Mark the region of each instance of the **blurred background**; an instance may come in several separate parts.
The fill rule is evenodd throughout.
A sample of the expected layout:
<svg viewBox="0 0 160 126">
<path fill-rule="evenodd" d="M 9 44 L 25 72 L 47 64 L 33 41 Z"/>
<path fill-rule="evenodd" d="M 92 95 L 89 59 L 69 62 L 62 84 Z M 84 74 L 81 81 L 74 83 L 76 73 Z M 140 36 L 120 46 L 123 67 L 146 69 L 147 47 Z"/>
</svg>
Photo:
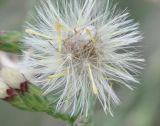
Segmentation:
<svg viewBox="0 0 160 126">
<path fill-rule="evenodd" d="M 142 84 L 137 86 L 137 87 L 134 91 L 130 91 L 125 88 L 119 90 L 118 93 L 121 99 L 121 105 L 114 109 L 114 118 L 109 116 L 111 115 L 105 116 L 103 111 L 98 105 L 95 114 L 95 126 L 156 126 L 160 126 L 160 65 L 160 0 L 114 0 L 114 3 L 118 2 L 120 7 L 123 9 L 126 7 L 129 9 L 132 17 L 141 24 L 141 30 L 143 33 L 144 38 L 142 42 L 142 52 L 146 60 L 144 69 L 142 74 L 140 78 Z M 22 111 L 15 108 L 0 100 L 0 126 L 65 126 L 65 123 L 59 120 L 55 120 L 43 113 L 31 113 Z M 34 6 L 35 0 L 0 0 L 0 31 L 21 30 L 26 16 L 30 9 Z M 2 54 L 0 51 L 0 55 Z"/>
</svg>

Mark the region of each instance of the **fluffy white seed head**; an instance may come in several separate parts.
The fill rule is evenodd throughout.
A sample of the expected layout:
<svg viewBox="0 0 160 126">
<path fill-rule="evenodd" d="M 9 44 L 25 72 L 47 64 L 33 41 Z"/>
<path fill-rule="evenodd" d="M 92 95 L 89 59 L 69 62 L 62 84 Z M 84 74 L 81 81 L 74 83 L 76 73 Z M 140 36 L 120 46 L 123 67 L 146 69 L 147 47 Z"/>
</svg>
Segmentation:
<svg viewBox="0 0 160 126">
<path fill-rule="evenodd" d="M 98 8 L 95 0 L 63 0 L 63 2 L 59 1 L 55 2 L 50 0 L 46 0 L 45 2 L 41 2 L 40 6 L 36 8 L 37 13 L 31 23 L 28 22 L 25 30 L 26 34 L 24 38 L 25 47 L 32 50 L 32 54 L 25 58 L 24 66 L 29 69 L 34 69 L 36 72 L 34 83 L 42 88 L 45 95 L 49 94 L 57 97 L 57 99 L 51 99 L 51 103 L 57 103 L 57 110 L 70 113 L 72 115 L 79 113 L 87 116 L 90 104 L 90 97 L 94 96 L 98 98 L 103 107 L 104 111 L 112 114 L 110 107 L 111 107 L 111 103 L 116 104 L 120 103 L 119 99 L 114 91 L 114 84 L 120 84 L 132 89 L 132 86 L 128 84 L 131 82 L 139 83 L 135 77 L 141 68 L 140 64 L 143 60 L 136 49 L 135 43 L 139 42 L 142 38 L 138 29 L 138 24 L 131 19 L 129 19 L 129 12 L 117 10 L 116 6 L 111 7 L 108 0 L 104 5 L 104 7 Z"/>
<path fill-rule="evenodd" d="M 4 98 L 8 97 L 7 91 L 9 88 L 4 82 L 0 80 L 0 99 L 4 99 Z"/>
<path fill-rule="evenodd" d="M 23 75 L 17 70 L 13 68 L 5 67 L 0 71 L 1 78 L 2 77 L 5 82 L 6 83 L 12 88 L 19 89 L 20 88 L 20 84 L 26 81 Z"/>
</svg>

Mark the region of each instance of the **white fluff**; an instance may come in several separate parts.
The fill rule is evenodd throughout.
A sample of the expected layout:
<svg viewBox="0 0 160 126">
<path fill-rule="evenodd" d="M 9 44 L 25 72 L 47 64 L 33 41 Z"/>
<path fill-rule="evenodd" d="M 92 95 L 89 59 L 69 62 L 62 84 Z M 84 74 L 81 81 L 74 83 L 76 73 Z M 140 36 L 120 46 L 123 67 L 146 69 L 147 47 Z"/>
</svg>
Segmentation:
<svg viewBox="0 0 160 126">
<path fill-rule="evenodd" d="M 36 8 L 37 14 L 33 16 L 33 21 L 27 24 L 25 29 L 26 33 L 24 39 L 25 47 L 32 50 L 32 54 L 25 58 L 24 65 L 27 69 L 34 69 L 37 74 L 34 81 L 35 84 L 41 87 L 45 95 L 49 94 L 58 97 L 57 99 L 51 99 L 50 103 L 57 103 L 57 110 L 70 113 L 72 115 L 79 113 L 87 116 L 90 104 L 90 97 L 94 95 L 98 98 L 103 107 L 104 111 L 112 114 L 110 107 L 111 107 L 111 103 L 118 104 L 120 101 L 113 89 L 115 83 L 120 84 L 132 89 L 132 86 L 128 84 L 131 82 L 139 83 L 135 77 L 141 68 L 140 64 L 143 60 L 140 57 L 135 45 L 132 44 L 139 42 L 142 38 L 138 29 L 139 24 L 134 22 L 132 19 L 128 19 L 129 15 L 128 11 L 120 11 L 116 6 L 110 7 L 109 1 L 104 3 L 104 7 L 97 8 L 96 0 L 63 0 L 63 2 L 58 1 L 47 0 L 43 2 Z"/>
</svg>

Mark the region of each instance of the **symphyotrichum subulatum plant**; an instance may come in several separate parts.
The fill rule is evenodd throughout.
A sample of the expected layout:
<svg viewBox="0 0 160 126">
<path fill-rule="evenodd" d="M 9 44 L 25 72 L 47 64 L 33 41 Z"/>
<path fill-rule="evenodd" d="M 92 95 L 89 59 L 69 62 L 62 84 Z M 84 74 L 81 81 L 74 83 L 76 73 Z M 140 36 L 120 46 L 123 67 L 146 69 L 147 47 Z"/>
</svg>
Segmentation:
<svg viewBox="0 0 160 126">
<path fill-rule="evenodd" d="M 129 83 L 140 83 L 136 78 L 142 68 L 141 64 L 143 61 L 136 47 L 136 43 L 140 42 L 142 38 L 139 29 L 139 24 L 134 22 L 134 20 L 129 18 L 129 14 L 127 10 L 123 10 L 117 9 L 117 6 L 111 5 L 112 1 L 102 0 L 102 3 L 99 7 L 96 0 L 46 0 L 44 1 L 40 1 L 40 4 L 36 6 L 36 10 L 30 21 L 26 21 L 24 28 L 24 35 L 22 36 L 23 54 L 24 58 L 21 64 L 23 68 L 33 73 L 33 78 L 26 81 L 31 83 L 42 92 L 41 96 L 45 98 L 47 103 L 49 106 L 48 113 L 53 110 L 55 113 L 50 115 L 63 114 L 58 117 L 62 117 L 66 113 L 65 119 L 70 121 L 72 125 L 78 125 L 74 121 L 82 117 L 85 118 L 90 118 L 91 114 L 94 110 L 94 107 L 96 100 L 101 104 L 106 114 L 109 113 L 113 116 L 111 108 L 112 105 L 116 105 L 120 103 L 119 97 L 118 97 L 114 88 L 116 84 L 127 87 L 132 90 L 133 86 Z M 2 70 L 2 75 L 6 72 Z M 10 81 L 5 82 L 11 83 Z M 7 80 L 4 75 L 5 80 Z"/>
<path fill-rule="evenodd" d="M 29 69 L 36 71 L 36 74 L 34 83 L 44 91 L 44 95 L 48 94 L 57 96 L 57 100 L 50 100 L 51 103 L 57 102 L 57 111 L 68 112 L 71 116 L 78 113 L 88 115 L 88 113 L 90 102 L 90 98 L 93 94 L 99 100 L 102 105 L 105 112 L 109 111 L 112 115 L 110 107 L 111 100 L 115 104 L 119 104 L 119 99 L 114 91 L 112 87 L 115 82 L 124 85 L 131 89 L 133 87 L 127 83 L 132 82 L 138 83 L 134 76 L 139 72 L 138 69 L 140 68 L 139 63 L 143 61 L 138 55 L 138 53 L 133 44 L 139 42 L 142 38 L 138 29 L 138 24 L 131 19 L 128 19 L 129 15 L 128 10 L 121 11 L 115 6 L 110 6 L 108 1 L 102 9 L 101 9 L 96 6 L 96 0 L 68 0 L 54 2 L 48 0 L 41 3 L 36 9 L 37 14 L 33 18 L 33 22 L 27 22 L 25 28 L 24 43 L 26 48 L 32 49 L 31 54 L 26 57 L 24 62 L 24 66 Z"/>
</svg>

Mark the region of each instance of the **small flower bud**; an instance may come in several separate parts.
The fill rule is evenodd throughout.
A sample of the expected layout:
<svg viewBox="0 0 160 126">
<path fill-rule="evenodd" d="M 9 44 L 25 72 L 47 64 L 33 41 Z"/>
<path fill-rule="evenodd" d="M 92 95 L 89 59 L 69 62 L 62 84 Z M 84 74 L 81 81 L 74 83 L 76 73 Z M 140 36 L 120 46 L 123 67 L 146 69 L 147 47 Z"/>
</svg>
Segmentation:
<svg viewBox="0 0 160 126">
<path fill-rule="evenodd" d="M 22 75 L 24 74 L 22 74 L 15 69 L 6 67 L 2 69 L 0 73 L 1 73 L 1 76 L 6 83 L 11 87 L 15 89 L 19 89 L 23 88 L 24 91 L 24 86 L 27 82 L 24 76 Z"/>
<path fill-rule="evenodd" d="M 8 101 L 13 99 L 14 97 L 15 95 L 16 97 L 16 91 L 12 88 L 11 88 L 6 84 L 4 82 L 0 81 L 0 99 L 2 99 Z"/>
<path fill-rule="evenodd" d="M 4 98 L 8 97 L 7 91 L 9 88 L 6 84 L 1 81 L 0 82 L 0 99 L 4 99 Z"/>
</svg>

